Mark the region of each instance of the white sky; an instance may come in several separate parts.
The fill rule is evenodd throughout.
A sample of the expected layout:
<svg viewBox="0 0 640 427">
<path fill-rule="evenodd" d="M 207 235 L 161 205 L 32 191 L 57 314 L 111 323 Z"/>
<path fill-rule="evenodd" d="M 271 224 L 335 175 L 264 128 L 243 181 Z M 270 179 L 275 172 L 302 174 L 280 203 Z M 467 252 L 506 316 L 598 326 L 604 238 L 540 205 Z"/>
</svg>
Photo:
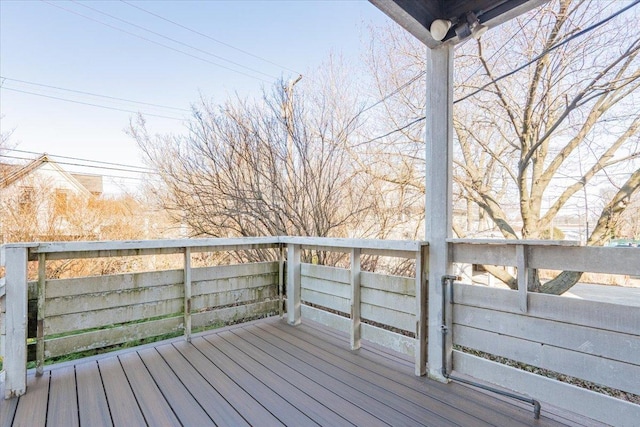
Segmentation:
<svg viewBox="0 0 640 427">
<path fill-rule="evenodd" d="M 18 92 L 23 91 L 80 102 L 145 113 L 150 130 L 155 133 L 182 133 L 187 111 L 159 108 L 75 93 L 17 81 L 22 81 L 162 105 L 188 110 L 201 94 L 218 102 L 235 93 L 245 96 L 258 95 L 263 86 L 268 87 L 279 77 L 289 78 L 316 68 L 331 52 L 342 54 L 347 60 L 358 61 L 366 46 L 367 26 L 385 23 L 389 19 L 367 1 L 130 1 L 131 5 L 120 1 L 75 2 L 71 1 L 22 1 L 0 0 L 0 74 L 3 78 L 0 96 L 1 132 L 15 129 L 10 142 L 21 150 L 141 166 L 140 153 L 134 141 L 123 132 L 133 114 Z M 266 62 L 184 29 L 130 6 L 140 7 L 225 43 L 277 64 Z M 136 174 L 118 171 L 63 165 L 68 171 L 131 176 Z M 127 21 L 185 44 L 180 44 L 121 21 Z M 118 180 L 128 186 L 137 186 L 138 180 Z M 36 157 L 26 153 L 10 152 L 17 157 Z M 107 191 L 118 191 L 106 178 Z M 175 119 L 152 117 L 147 114 L 167 116 Z M 79 163 L 72 160 L 56 159 L 62 162 Z M 19 161 L 2 157 L 1 161 Z M 221 64 L 235 71 L 209 63 Z"/>
</svg>

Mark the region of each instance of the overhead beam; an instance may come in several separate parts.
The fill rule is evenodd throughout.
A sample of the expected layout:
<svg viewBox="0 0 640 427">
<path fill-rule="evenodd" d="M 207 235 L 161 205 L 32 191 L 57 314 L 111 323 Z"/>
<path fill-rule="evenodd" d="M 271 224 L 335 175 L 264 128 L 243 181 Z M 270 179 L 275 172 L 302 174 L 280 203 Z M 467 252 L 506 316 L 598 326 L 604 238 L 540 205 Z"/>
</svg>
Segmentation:
<svg viewBox="0 0 640 427">
<path fill-rule="evenodd" d="M 439 14 L 439 9 L 435 8 L 436 2 L 429 2 L 425 1 L 421 2 L 416 1 L 390 0 L 368 0 L 373 4 L 420 41 L 430 48 L 434 48 L 440 45 L 441 42 L 434 40 L 429 31 L 430 24 Z"/>
</svg>

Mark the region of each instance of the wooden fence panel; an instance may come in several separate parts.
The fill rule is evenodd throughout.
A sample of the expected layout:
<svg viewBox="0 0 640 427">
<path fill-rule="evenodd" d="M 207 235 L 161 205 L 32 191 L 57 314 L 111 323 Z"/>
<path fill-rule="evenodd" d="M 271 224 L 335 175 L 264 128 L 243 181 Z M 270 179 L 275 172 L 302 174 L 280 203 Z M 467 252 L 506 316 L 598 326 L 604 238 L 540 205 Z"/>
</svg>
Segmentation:
<svg viewBox="0 0 640 427">
<path fill-rule="evenodd" d="M 608 425 L 614 425 L 624 427 L 636 427 L 640 417 L 640 406 L 598 393 L 504 365 L 458 351 L 453 351 L 453 362 L 456 371 L 502 387 L 540 399 L 553 405 L 585 416 Z"/>
</svg>

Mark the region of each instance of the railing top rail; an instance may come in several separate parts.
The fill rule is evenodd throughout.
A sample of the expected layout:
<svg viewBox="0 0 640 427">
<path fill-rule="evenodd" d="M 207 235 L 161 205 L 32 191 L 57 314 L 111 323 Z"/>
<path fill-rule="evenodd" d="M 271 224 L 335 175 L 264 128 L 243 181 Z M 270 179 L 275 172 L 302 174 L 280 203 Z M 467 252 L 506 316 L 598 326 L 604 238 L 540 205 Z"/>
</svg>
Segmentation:
<svg viewBox="0 0 640 427">
<path fill-rule="evenodd" d="M 253 249 L 274 247 L 280 244 L 295 244 L 307 247 L 316 247 L 330 250 L 334 248 L 340 250 L 359 248 L 367 251 L 405 254 L 419 251 L 428 243 L 418 241 L 360 239 L 284 236 L 272 236 L 268 237 L 212 238 L 113 241 L 50 242 L 12 243 L 1 246 L 0 251 L 3 255 L 6 248 L 28 248 L 31 260 L 37 258 L 37 254 L 47 254 L 48 259 L 86 258 L 101 257 L 179 253 L 185 248 L 190 248 L 194 251 L 229 250 L 236 250 Z"/>
<path fill-rule="evenodd" d="M 281 236 L 280 242 L 286 244 L 295 244 L 305 246 L 313 246 L 343 248 L 354 248 L 389 251 L 400 251 L 415 252 L 420 250 L 420 248 L 429 244 L 423 241 L 405 240 L 360 239 L 342 238 L 310 237 Z"/>
<path fill-rule="evenodd" d="M 519 239 L 462 239 L 456 238 L 454 239 L 447 239 L 447 243 L 462 244 L 491 245 L 515 245 L 538 246 L 580 246 L 579 241 L 563 240 L 557 240 Z"/>
</svg>

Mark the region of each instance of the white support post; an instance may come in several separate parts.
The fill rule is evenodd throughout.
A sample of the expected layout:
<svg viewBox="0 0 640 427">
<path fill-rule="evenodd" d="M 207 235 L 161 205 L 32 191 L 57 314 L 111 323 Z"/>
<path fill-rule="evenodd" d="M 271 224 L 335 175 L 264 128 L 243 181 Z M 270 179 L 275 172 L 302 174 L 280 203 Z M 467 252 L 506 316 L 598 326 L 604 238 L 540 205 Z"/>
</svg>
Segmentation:
<svg viewBox="0 0 640 427">
<path fill-rule="evenodd" d="M 428 355 L 429 377 L 444 382 L 448 380 L 442 375 L 443 359 L 443 341 L 441 333 L 443 289 L 441 283 L 442 276 L 452 274 L 452 265 L 447 240 L 451 235 L 452 196 L 453 108 L 453 45 L 446 45 L 438 48 L 427 50 L 427 82 L 425 136 L 426 164 L 426 208 L 425 233 L 429 246 L 428 338 Z M 451 333 L 445 336 L 444 349 L 449 360 L 452 353 Z"/>
<path fill-rule="evenodd" d="M 415 277 L 416 322 L 415 341 L 415 375 L 422 376 L 426 374 L 427 354 L 427 282 L 426 277 L 428 273 L 428 246 L 421 246 L 421 250 L 417 252 L 415 262 L 416 266 Z"/>
<path fill-rule="evenodd" d="M 287 268 L 287 320 L 290 325 L 297 325 L 301 323 L 301 265 L 300 261 L 301 257 L 301 250 L 300 245 L 291 244 L 288 245 Z"/>
<path fill-rule="evenodd" d="M 45 310 L 46 288 L 46 253 L 38 253 L 38 277 L 37 300 L 37 329 L 36 352 L 36 376 L 40 376 L 43 374 L 44 360 L 44 332 Z"/>
<path fill-rule="evenodd" d="M 187 246 L 184 250 L 184 335 L 187 342 L 191 342 L 191 311 L 192 297 L 191 260 L 191 248 Z"/>
<path fill-rule="evenodd" d="M 528 271 L 527 248 L 523 245 L 516 245 L 516 258 L 517 276 L 519 307 L 521 312 L 526 313 L 528 310 Z"/>
<path fill-rule="evenodd" d="M 6 272 L 5 277 L 6 295 L 6 352 L 4 360 L 5 380 L 5 399 L 21 396 L 26 393 L 27 337 L 28 294 L 27 277 L 28 248 L 5 246 L 5 262 Z"/>
<path fill-rule="evenodd" d="M 351 325 L 350 338 L 351 350 L 358 350 L 361 346 L 361 292 L 360 288 L 361 282 L 361 248 L 353 248 L 351 251 L 351 265 L 350 274 L 351 296 Z"/>
<path fill-rule="evenodd" d="M 284 310 L 283 306 L 284 302 L 283 299 L 284 281 L 285 249 L 284 245 L 280 244 L 280 246 L 278 249 L 279 258 L 278 281 L 278 298 L 279 304 L 278 303 L 279 316 L 282 320 L 284 316 Z"/>
</svg>

